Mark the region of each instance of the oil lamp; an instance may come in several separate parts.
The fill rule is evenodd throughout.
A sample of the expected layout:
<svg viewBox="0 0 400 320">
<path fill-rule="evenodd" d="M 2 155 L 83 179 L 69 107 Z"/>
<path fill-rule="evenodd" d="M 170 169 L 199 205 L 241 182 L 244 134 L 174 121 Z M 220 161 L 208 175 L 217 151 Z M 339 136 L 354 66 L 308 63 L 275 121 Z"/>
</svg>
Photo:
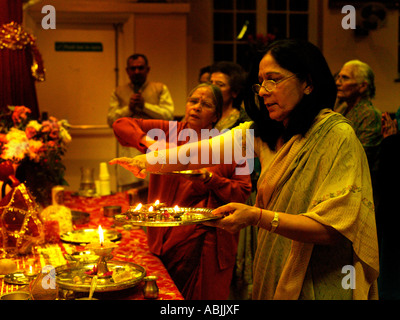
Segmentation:
<svg viewBox="0 0 400 320">
<path fill-rule="evenodd" d="M 103 230 L 99 224 L 98 232 L 99 234 L 99 242 L 92 243 L 86 246 L 87 248 L 95 253 L 99 258 L 95 267 L 91 275 L 96 275 L 100 278 L 110 277 L 112 273 L 108 271 L 107 262 L 111 256 L 113 250 L 117 245 L 108 241 L 104 241 L 104 234 Z"/>
</svg>

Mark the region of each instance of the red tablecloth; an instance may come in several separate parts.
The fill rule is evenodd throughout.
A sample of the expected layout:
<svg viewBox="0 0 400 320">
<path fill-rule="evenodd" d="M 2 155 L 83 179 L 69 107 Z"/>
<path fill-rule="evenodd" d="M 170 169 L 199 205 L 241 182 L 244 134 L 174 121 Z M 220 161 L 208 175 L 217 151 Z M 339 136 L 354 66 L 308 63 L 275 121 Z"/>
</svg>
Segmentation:
<svg viewBox="0 0 400 320">
<path fill-rule="evenodd" d="M 159 289 L 159 299 L 174 300 L 182 300 L 183 298 L 160 260 L 150 252 L 147 243 L 147 238 L 145 232 L 141 229 L 137 229 L 125 230 L 123 227 L 114 225 L 114 219 L 103 215 L 103 206 L 121 206 L 122 212 L 126 211 L 129 207 L 129 202 L 127 193 L 117 193 L 109 196 L 95 197 L 82 197 L 66 192 L 64 198 L 65 205 L 72 210 L 88 212 L 90 215 L 90 221 L 86 224 L 75 226 L 75 228 L 90 228 L 97 229 L 100 224 L 103 229 L 112 228 L 122 234 L 122 239 L 118 242 L 118 246 L 113 252 L 114 260 L 119 260 L 132 262 L 146 268 L 146 275 L 154 275 L 158 277 L 157 282 Z M 114 292 L 102 293 L 95 293 L 95 297 L 102 299 L 143 299 L 142 288 L 143 283 L 133 288 Z M 19 269 L 27 270 L 31 264 L 38 269 L 44 266 L 43 260 L 38 252 L 30 255 L 20 257 L 15 260 Z M 1 278 L 0 289 L 0 295 L 5 293 L 14 291 L 19 289 L 19 285 L 12 285 L 5 283 Z M 64 254 L 66 251 L 66 247 L 72 245 L 59 242 L 58 246 Z M 77 250 L 83 249 L 76 245 Z"/>
</svg>

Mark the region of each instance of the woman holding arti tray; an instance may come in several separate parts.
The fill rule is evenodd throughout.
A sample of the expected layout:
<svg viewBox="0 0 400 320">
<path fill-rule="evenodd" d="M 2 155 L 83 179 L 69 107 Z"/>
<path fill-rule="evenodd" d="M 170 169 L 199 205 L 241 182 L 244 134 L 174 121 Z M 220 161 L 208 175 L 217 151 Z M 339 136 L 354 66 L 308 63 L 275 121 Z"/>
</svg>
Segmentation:
<svg viewBox="0 0 400 320">
<path fill-rule="evenodd" d="M 269 46 L 259 65 L 259 84 L 254 85 L 255 99 L 248 101 L 249 115 L 254 121 L 241 125 L 232 131 L 211 139 L 220 141 L 221 146 L 227 147 L 221 139 L 233 136 L 234 143 L 238 143 L 236 136 L 244 129 L 254 129 L 255 139 L 238 142 L 254 149 L 254 155 L 259 157 L 262 167 L 258 187 L 256 205 L 252 207 L 237 203 L 230 203 L 213 211 L 217 216 L 227 211 L 231 214 L 211 224 L 233 232 L 249 225 L 257 225 L 259 229 L 257 250 L 254 263 L 253 299 L 377 299 L 377 280 L 379 270 L 378 249 L 371 183 L 366 155 L 349 122 L 341 115 L 332 111 L 336 97 L 336 86 L 326 61 L 319 49 L 310 43 L 296 40 L 280 40 Z M 169 164 L 170 150 L 164 150 L 164 154 L 167 164 L 151 164 L 146 161 L 146 155 L 127 160 L 114 160 L 139 176 L 143 174 L 142 169 L 148 172 L 195 169 L 201 166 L 193 159 L 187 164 Z M 210 143 L 210 151 L 215 157 L 217 153 Z"/>
<path fill-rule="evenodd" d="M 237 248 L 238 235 L 218 228 L 198 224 L 189 226 L 171 227 L 148 227 L 148 241 L 151 251 L 160 257 L 178 288 L 186 299 L 197 300 L 224 299 L 228 298 L 230 284 Z M 157 145 L 159 149 L 185 144 L 195 136 L 201 137 L 201 129 L 212 129 L 219 119 L 222 111 L 222 96 L 219 88 L 211 84 L 200 84 L 192 90 L 187 100 L 185 122 L 173 122 L 161 120 L 150 120 L 127 118 L 121 118 L 113 124 L 114 132 L 118 140 L 122 145 L 136 148 L 144 153 L 153 146 Z M 148 202 L 153 204 L 157 199 L 168 206 L 214 208 L 228 203 L 233 199 L 244 203 L 250 194 L 251 190 L 250 175 L 236 175 L 235 168 L 243 166 L 234 163 L 218 165 L 207 169 L 201 169 L 196 175 L 150 175 Z M 153 134 L 158 137 L 158 141 L 154 140 Z M 163 135 L 165 140 L 159 141 Z M 179 139 L 182 135 L 186 139 Z M 186 133 L 192 134 L 186 137 Z"/>
</svg>

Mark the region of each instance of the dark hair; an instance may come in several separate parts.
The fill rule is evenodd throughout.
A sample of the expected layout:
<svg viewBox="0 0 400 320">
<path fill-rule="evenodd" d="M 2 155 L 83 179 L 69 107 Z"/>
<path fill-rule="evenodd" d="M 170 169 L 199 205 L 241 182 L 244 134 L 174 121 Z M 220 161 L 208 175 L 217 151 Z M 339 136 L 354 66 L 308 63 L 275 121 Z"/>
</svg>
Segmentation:
<svg viewBox="0 0 400 320">
<path fill-rule="evenodd" d="M 233 107 L 240 108 L 241 104 L 243 100 L 243 90 L 245 86 L 246 80 L 246 74 L 243 68 L 238 64 L 232 62 L 226 61 L 221 61 L 213 64 L 210 69 L 210 73 L 221 72 L 229 77 L 229 86 L 232 88 L 230 89 L 238 95 L 233 101 Z"/>
<path fill-rule="evenodd" d="M 192 89 L 188 95 L 188 98 L 192 96 L 195 91 L 199 88 L 204 87 L 210 88 L 213 95 L 215 105 L 216 109 L 217 121 L 218 122 L 222 115 L 223 101 L 223 99 L 221 91 L 219 87 L 210 83 L 201 83 Z"/>
<path fill-rule="evenodd" d="M 300 133 L 303 137 L 311 127 L 315 118 L 322 109 L 327 108 L 333 109 L 337 92 L 334 79 L 327 63 L 320 50 L 314 45 L 307 41 L 290 39 L 276 41 L 272 43 L 261 56 L 255 57 L 260 61 L 267 53 L 271 54 L 279 66 L 295 74 L 300 81 L 305 81 L 314 88 L 309 95 L 304 95 L 302 99 L 295 107 L 290 114 L 287 127 L 284 127 L 282 123 L 271 119 L 267 110 L 263 105 L 263 100 L 258 96 L 251 93 L 248 88 L 252 88 L 250 82 L 254 83 L 258 82 L 258 68 L 253 70 L 249 73 L 245 104 L 247 113 L 254 122 L 255 134 L 268 144 L 271 149 L 275 149 L 278 138 L 282 136 L 285 142 L 295 135 Z"/>
<path fill-rule="evenodd" d="M 208 73 L 212 73 L 210 72 L 211 70 L 211 66 L 204 66 L 206 67 L 202 67 L 199 72 L 198 79 L 200 79 L 203 74 Z"/>
<path fill-rule="evenodd" d="M 146 56 L 146 55 L 139 53 L 137 53 L 132 55 L 127 58 L 127 65 L 129 64 L 129 60 L 135 60 L 141 57 L 142 58 L 144 59 L 146 66 L 148 66 L 148 60 Z"/>
</svg>

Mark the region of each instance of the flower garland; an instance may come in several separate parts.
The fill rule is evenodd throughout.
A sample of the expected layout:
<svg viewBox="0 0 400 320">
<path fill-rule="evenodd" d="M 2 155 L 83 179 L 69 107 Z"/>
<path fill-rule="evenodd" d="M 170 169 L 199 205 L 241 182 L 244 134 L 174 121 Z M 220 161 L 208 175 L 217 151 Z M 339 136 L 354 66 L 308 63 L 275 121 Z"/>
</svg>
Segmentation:
<svg viewBox="0 0 400 320">
<path fill-rule="evenodd" d="M 21 25 L 15 22 L 11 22 L 7 24 L 3 24 L 0 28 L 0 49 L 18 50 L 22 50 L 29 46 L 33 59 L 31 68 L 32 76 L 38 81 L 45 81 L 45 71 L 43 61 L 40 53 L 36 45 L 35 41 L 36 41 L 35 37 L 28 33 L 24 31 Z"/>
</svg>

